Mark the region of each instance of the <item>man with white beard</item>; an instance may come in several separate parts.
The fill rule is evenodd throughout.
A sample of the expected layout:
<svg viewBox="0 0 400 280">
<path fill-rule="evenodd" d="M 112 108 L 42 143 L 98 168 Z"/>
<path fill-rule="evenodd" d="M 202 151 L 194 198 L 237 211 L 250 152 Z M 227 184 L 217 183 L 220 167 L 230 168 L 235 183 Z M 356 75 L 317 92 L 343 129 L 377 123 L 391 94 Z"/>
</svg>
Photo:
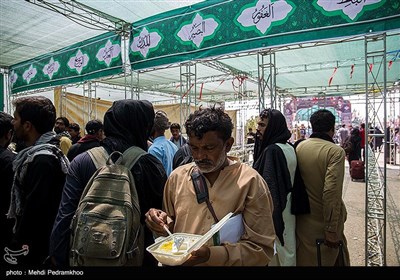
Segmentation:
<svg viewBox="0 0 400 280">
<path fill-rule="evenodd" d="M 165 225 L 173 232 L 182 232 L 203 235 L 217 222 L 231 212 L 236 215 L 224 225 L 232 229 L 229 237 L 224 234 L 224 226 L 219 233 L 219 242 L 212 238 L 204 245 L 197 250 L 192 252 L 190 258 L 182 265 L 223 266 L 267 266 L 272 257 L 274 241 L 276 237 L 272 217 L 273 205 L 271 195 L 264 179 L 252 167 L 240 162 L 238 158 L 227 156 L 234 142 L 232 135 L 233 126 L 231 118 L 220 108 L 214 108 L 199 109 L 191 114 L 185 123 L 188 140 L 194 162 L 176 168 L 169 177 L 165 185 L 163 201 L 163 210 L 151 208 L 146 214 L 146 224 L 157 236 L 166 236 Z M 200 179 L 202 183 L 195 184 Z"/>
</svg>

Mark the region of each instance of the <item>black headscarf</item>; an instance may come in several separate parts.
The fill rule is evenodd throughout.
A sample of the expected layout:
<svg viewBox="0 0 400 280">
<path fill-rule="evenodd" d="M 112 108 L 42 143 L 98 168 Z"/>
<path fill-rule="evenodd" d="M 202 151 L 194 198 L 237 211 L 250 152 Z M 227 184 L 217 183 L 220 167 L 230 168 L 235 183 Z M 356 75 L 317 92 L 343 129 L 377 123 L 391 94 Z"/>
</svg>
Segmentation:
<svg viewBox="0 0 400 280">
<path fill-rule="evenodd" d="M 287 166 L 286 158 L 281 148 L 274 144 L 279 143 L 285 144 L 291 136 L 291 134 L 287 127 L 286 120 L 282 113 L 275 109 L 264 109 L 259 116 L 263 119 L 268 119 L 268 123 L 263 135 L 263 139 L 257 138 L 256 140 L 254 162 L 253 166 L 264 179 L 267 183 L 270 191 L 274 206 L 273 215 L 274 226 L 276 234 L 280 241 L 282 246 L 284 245 L 284 239 L 283 234 L 285 226 L 282 213 L 286 207 L 287 201 L 287 194 L 291 191 L 292 187 L 289 170 Z"/>
<path fill-rule="evenodd" d="M 285 144 L 291 138 L 291 134 L 287 127 L 286 120 L 283 114 L 279 110 L 273 109 L 265 109 L 259 114 L 260 118 L 268 118 L 268 124 L 261 141 L 257 136 L 255 140 L 254 157 L 254 167 L 257 168 L 255 165 L 258 159 L 266 147 L 270 145 L 270 144 L 279 143 Z"/>
<path fill-rule="evenodd" d="M 113 151 L 117 150 L 118 151 L 123 152 L 128 148 L 132 146 L 137 146 L 146 151 L 148 150 L 147 140 L 150 135 L 151 129 L 153 125 L 155 115 L 152 103 L 146 100 L 120 100 L 113 102 L 112 106 L 106 111 L 104 118 L 104 130 L 106 137 L 103 141 L 104 145 L 109 147 Z"/>
</svg>

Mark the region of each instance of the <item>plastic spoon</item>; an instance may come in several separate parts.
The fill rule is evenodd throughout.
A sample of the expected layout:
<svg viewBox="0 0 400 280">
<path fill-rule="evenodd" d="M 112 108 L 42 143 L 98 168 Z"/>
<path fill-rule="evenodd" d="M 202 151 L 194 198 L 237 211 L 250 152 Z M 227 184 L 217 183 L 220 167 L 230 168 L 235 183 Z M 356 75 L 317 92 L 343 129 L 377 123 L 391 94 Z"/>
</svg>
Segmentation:
<svg viewBox="0 0 400 280">
<path fill-rule="evenodd" d="M 184 238 L 182 237 L 175 237 L 170 231 L 167 226 L 168 225 L 164 225 L 164 228 L 168 234 L 168 235 L 172 237 L 173 239 L 172 253 L 177 253 L 184 240 Z"/>
</svg>

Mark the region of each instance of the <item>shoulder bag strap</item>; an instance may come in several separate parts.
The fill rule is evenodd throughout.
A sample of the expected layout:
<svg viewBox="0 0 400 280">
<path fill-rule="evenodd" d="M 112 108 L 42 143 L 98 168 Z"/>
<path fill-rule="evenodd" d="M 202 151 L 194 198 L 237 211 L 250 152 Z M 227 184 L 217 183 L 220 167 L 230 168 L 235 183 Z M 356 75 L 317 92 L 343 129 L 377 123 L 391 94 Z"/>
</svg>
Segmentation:
<svg viewBox="0 0 400 280">
<path fill-rule="evenodd" d="M 217 224 L 219 221 L 211 204 L 209 200 L 208 191 L 207 185 L 204 177 L 200 172 L 197 166 L 196 165 L 193 169 L 191 176 L 196 194 L 197 201 L 199 204 L 205 202 L 206 202 L 207 206 Z"/>
</svg>

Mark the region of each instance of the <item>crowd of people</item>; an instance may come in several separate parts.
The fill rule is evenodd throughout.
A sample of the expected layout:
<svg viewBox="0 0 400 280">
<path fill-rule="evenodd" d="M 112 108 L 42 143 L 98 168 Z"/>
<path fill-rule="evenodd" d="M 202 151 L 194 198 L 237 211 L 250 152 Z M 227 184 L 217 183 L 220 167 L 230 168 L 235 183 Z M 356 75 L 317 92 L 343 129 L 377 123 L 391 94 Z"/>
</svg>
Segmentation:
<svg viewBox="0 0 400 280">
<path fill-rule="evenodd" d="M 0 174 L 6 184 L 2 189 L 2 223 L 5 233 L 2 244 L 6 251 L 26 250 L 26 254 L 18 256 L 17 264 L 65 268 L 69 266 L 71 223 L 85 186 L 96 170 L 95 160 L 87 150 L 101 146 L 109 154 L 115 151 L 122 153 L 133 145 L 148 152 L 131 167 L 140 204 L 141 222 L 144 228 L 145 248 L 155 242 L 155 238 L 167 235 L 166 227 L 172 232 L 181 232 L 202 235 L 227 214 L 232 212 L 236 226 L 228 237 L 221 233 L 219 240 L 211 239 L 194 252 L 183 265 L 216 266 L 316 266 L 318 262 L 315 241 L 322 238 L 325 244 L 322 248 L 322 266 L 351 265 L 344 230 L 346 210 L 342 197 L 346 151 L 332 141 L 335 134 L 335 117 L 329 110 L 321 109 L 311 115 L 312 134 L 301 139 L 294 145 L 290 142 L 291 134 L 283 114 L 277 109 L 263 109 L 258 116 L 256 132 L 250 136 L 254 142 L 254 164 L 250 166 L 228 155 L 234 143 L 232 119 L 219 107 L 201 108 L 190 114 L 184 123 L 187 139 L 181 134 L 181 126 L 176 123 L 171 124 L 165 112 L 155 110 L 151 102 L 143 100 L 117 100 L 106 112 L 103 120 L 90 120 L 85 126 L 86 133 L 81 137 L 79 125 L 62 116 L 58 117 L 54 104 L 45 97 L 27 96 L 15 99 L 13 116 L 0 112 Z M 200 200 L 193 186 L 193 173 L 203 178 L 207 196 Z M 143 267 L 160 265 L 149 252 L 144 251 Z M 16 151 L 9 150 L 13 140 L 18 140 L 23 146 Z M 344 257 L 340 260 L 339 244 L 343 245 Z M 169 129 L 173 136 L 168 140 L 164 134 Z M 295 210 L 300 206 L 307 211 Z"/>
</svg>

